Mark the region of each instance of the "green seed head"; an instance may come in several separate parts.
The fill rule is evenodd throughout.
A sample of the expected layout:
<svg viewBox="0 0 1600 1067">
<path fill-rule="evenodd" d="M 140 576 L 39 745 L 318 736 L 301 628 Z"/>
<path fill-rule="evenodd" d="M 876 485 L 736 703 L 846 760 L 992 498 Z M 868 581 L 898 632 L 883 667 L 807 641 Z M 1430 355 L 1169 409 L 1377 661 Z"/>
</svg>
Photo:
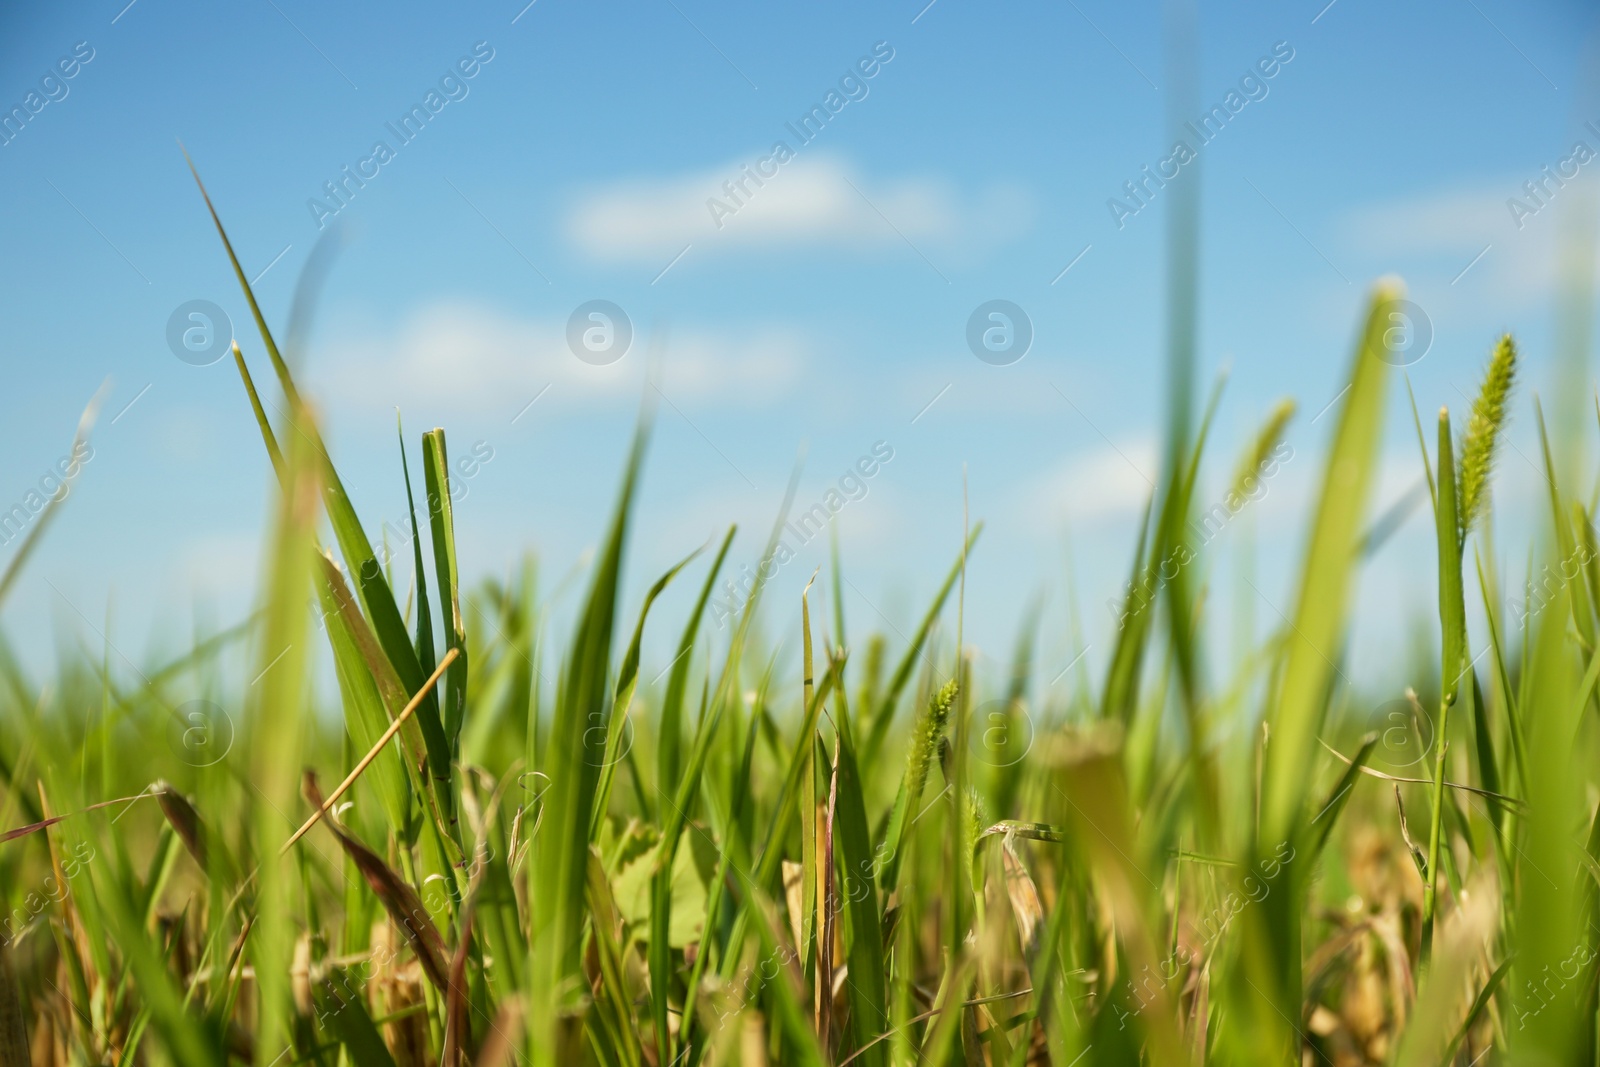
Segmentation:
<svg viewBox="0 0 1600 1067">
<path fill-rule="evenodd" d="M 1457 479 L 1460 503 L 1459 518 L 1460 537 L 1463 541 L 1483 511 L 1497 440 L 1505 421 L 1507 401 L 1514 383 L 1517 352 L 1512 336 L 1505 334 L 1496 345 L 1469 418 L 1459 451 Z"/>
<path fill-rule="evenodd" d="M 958 690 L 957 682 L 952 679 L 937 691 L 917 725 L 908 759 L 908 771 L 907 782 L 913 797 L 919 796 L 926 777 L 931 754 L 945 732 Z"/>
</svg>

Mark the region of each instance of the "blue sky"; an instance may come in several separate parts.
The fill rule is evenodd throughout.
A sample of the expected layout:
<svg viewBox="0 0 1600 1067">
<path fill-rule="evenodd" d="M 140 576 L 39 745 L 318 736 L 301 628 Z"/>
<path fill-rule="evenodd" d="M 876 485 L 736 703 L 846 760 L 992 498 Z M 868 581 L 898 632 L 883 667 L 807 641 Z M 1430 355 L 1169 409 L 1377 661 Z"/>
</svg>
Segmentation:
<svg viewBox="0 0 1600 1067">
<path fill-rule="evenodd" d="M 386 142 L 393 155 L 349 195 L 302 369 L 369 532 L 406 514 L 395 454 L 394 408 L 404 413 L 408 438 L 442 424 L 456 453 L 488 450 L 456 518 L 469 576 L 505 574 L 524 550 L 537 551 L 548 585 L 573 568 L 602 530 L 655 344 L 661 394 L 629 569 L 628 615 L 656 573 L 733 520 L 742 523 L 733 565 L 753 564 L 802 442 L 807 459 L 796 503 L 809 508 L 875 445 L 893 452 L 838 515 L 851 628 L 908 627 L 960 544 L 964 467 L 972 517 L 989 525 L 970 570 L 968 635 L 1003 662 L 1029 596 L 1045 595 L 1045 681 L 1088 643 L 1083 666 L 1098 671 L 1143 498 L 1156 474 L 1162 407 L 1165 190 L 1120 225 L 1108 202 L 1170 154 L 1160 4 L 1111 2 L 726 5 L 690 0 L 324 7 L 292 0 L 114 2 L 0 11 L 0 106 L 41 106 L 0 149 L 0 362 L 0 511 L 23 499 L 68 448 L 79 411 L 108 374 L 114 384 L 69 503 L 0 618 L 23 648 L 43 654 L 62 632 L 98 647 L 100 626 L 137 663 L 243 615 L 255 590 L 270 473 L 231 361 L 193 367 L 168 349 L 167 320 L 188 300 L 220 305 L 260 377 L 266 360 L 177 145 L 192 153 L 276 330 L 332 205 L 323 188 Z M 1595 17 L 1573 0 L 1440 0 L 1397 7 L 1359 0 L 1201 5 L 1196 93 L 1204 111 L 1244 86 L 1251 97 L 1185 169 L 1201 186 L 1200 380 L 1229 369 L 1207 483 L 1217 495 L 1240 450 L 1280 396 L 1297 399 L 1292 459 L 1214 553 L 1219 648 L 1244 609 L 1260 631 L 1292 602 L 1288 584 L 1330 419 L 1370 281 L 1398 272 L 1432 324 L 1432 349 L 1409 371 L 1421 408 L 1464 407 L 1495 336 L 1510 328 L 1525 342 L 1529 384 L 1553 391 L 1557 254 L 1599 162 L 1519 221 L 1506 203 L 1583 141 L 1600 151 L 1600 96 L 1582 88 Z M 1410 625 L 1432 613 L 1428 533 L 1415 521 L 1374 561 L 1360 588 L 1366 629 L 1354 652 L 1379 671 L 1396 668 Z M 1023 308 L 1034 336 L 1025 358 L 1003 367 L 976 359 L 965 338 L 973 309 L 996 298 Z M 619 363 L 594 367 L 567 348 L 568 317 L 592 299 L 622 307 L 635 339 Z M 1414 437 L 1398 379 L 1379 495 L 1392 502 L 1420 477 Z M 1501 506 L 1532 507 L 1534 473 L 1513 449 L 1502 465 Z M 1259 548 L 1258 595 L 1236 605 L 1230 563 L 1249 536 Z M 822 554 L 816 542 L 780 573 L 773 594 L 790 606 Z M 833 91 L 847 101 L 808 144 L 788 129 Z M 433 91 L 438 109 L 409 143 L 388 129 Z M 723 188 L 749 166 L 777 171 L 733 204 Z M 1068 548 L 1084 632 L 1069 633 Z M 72 78 L 40 82 L 80 45 Z M 661 610 L 680 619 L 692 579 Z M 1526 404 L 1511 438 L 1528 452 Z M 780 140 L 794 157 L 766 164 Z"/>
</svg>

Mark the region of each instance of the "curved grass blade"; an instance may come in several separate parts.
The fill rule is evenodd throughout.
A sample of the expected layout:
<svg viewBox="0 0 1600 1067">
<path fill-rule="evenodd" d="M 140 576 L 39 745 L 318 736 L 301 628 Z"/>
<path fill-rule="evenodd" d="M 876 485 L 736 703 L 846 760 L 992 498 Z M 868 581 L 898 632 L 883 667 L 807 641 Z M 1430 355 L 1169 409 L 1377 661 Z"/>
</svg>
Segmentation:
<svg viewBox="0 0 1600 1067">
<path fill-rule="evenodd" d="M 1378 736 L 1375 732 L 1365 736 L 1359 749 L 1335 785 L 1330 795 L 1309 822 L 1314 842 L 1310 858 L 1313 865 L 1325 849 L 1337 820 L 1348 802 L 1355 783 L 1377 744 Z"/>
<path fill-rule="evenodd" d="M 597 839 L 608 806 L 617 765 L 623 757 L 620 748 L 629 711 L 637 686 L 642 638 L 647 617 L 654 601 L 680 571 L 704 550 L 697 548 L 661 576 L 647 592 L 631 641 L 623 658 L 617 681 L 608 728 L 605 755 L 590 821 L 590 840 Z"/>
<path fill-rule="evenodd" d="M 349 497 L 314 425 L 297 425 L 292 417 L 291 423 L 320 462 L 323 488 L 322 499 L 346 565 L 356 581 L 357 594 L 385 653 L 406 691 L 416 691 L 425 676 L 393 595 Z M 431 696 L 418 708 L 417 719 L 424 739 L 436 803 L 459 849 L 459 830 L 455 814 L 450 747 L 440 719 L 437 697 Z M 255 296 L 199 175 L 184 153 L 243 292 L 291 412 L 302 409 L 301 395 L 266 323 Z M 265 418 L 251 390 L 259 421 Z"/>
<path fill-rule="evenodd" d="M 425 976 L 440 992 L 447 992 L 450 986 L 449 965 L 450 956 L 442 937 L 414 889 L 379 856 L 335 820 L 323 819 L 319 822 L 327 827 L 353 862 L 391 919 L 413 950 Z M 315 809 L 324 809 L 325 802 L 312 773 L 307 772 L 304 782 L 306 798 Z"/>
<path fill-rule="evenodd" d="M 730 526 L 703 584 L 700 594 L 686 623 L 672 664 L 662 708 L 658 732 L 657 763 L 657 782 L 664 793 L 678 778 L 681 762 L 683 706 L 691 664 L 691 653 L 705 609 L 736 532 L 737 526 Z"/>
</svg>

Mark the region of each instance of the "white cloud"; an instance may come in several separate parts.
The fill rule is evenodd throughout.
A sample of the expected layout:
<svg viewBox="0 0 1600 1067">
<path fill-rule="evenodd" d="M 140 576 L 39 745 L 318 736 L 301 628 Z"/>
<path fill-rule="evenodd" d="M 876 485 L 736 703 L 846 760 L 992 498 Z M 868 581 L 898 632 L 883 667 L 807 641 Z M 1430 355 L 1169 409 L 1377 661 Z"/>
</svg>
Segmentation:
<svg viewBox="0 0 1600 1067">
<path fill-rule="evenodd" d="M 949 241 L 968 235 L 1004 238 L 1018 233 L 1032 213 L 1028 198 L 1015 187 L 995 186 L 970 199 L 961 197 L 948 181 L 926 175 L 892 181 L 869 180 L 836 156 L 819 154 L 798 156 L 759 186 L 745 176 L 747 163 L 738 161 L 699 173 L 619 181 L 584 193 L 569 217 L 568 236 L 578 248 L 597 259 L 664 264 L 690 244 L 699 249 L 817 245 L 858 248 Z"/>
<path fill-rule="evenodd" d="M 257 532 L 220 532 L 198 536 L 186 542 L 181 556 L 173 561 L 177 588 L 185 588 L 202 597 L 221 598 L 231 601 L 247 599 L 257 591 L 258 571 L 262 557 L 262 538 Z"/>
<path fill-rule="evenodd" d="M 392 335 L 345 337 L 325 346 L 329 358 L 316 375 L 320 391 L 343 397 L 359 397 L 383 408 L 414 403 L 450 408 L 519 406 L 548 385 L 561 393 L 562 402 L 639 394 L 650 358 L 648 341 L 635 321 L 632 346 L 621 361 L 602 367 L 579 361 L 567 347 L 565 321 L 551 318 L 522 318 L 472 302 L 441 302 L 426 306 L 405 320 Z M 697 404 L 735 397 L 748 404 L 770 403 L 789 391 L 811 353 L 793 328 L 758 326 L 741 332 L 678 327 L 669 334 L 661 359 L 660 387 L 676 403 Z"/>
<path fill-rule="evenodd" d="M 1483 245 L 1516 233 L 1503 202 L 1507 194 L 1499 191 L 1498 185 L 1471 189 L 1455 189 L 1390 201 L 1358 210 L 1351 219 L 1350 238 L 1359 248 L 1376 253 L 1408 252 L 1412 253 L 1477 252 Z"/>
<path fill-rule="evenodd" d="M 1449 188 L 1377 204 L 1353 212 L 1347 220 L 1346 239 L 1354 249 L 1402 265 L 1408 260 L 1428 259 L 1430 270 L 1453 282 L 1439 285 L 1437 297 L 1462 310 L 1481 306 L 1489 297 L 1499 314 L 1536 305 L 1554 295 L 1566 268 L 1561 261 L 1571 243 L 1563 240 L 1583 208 L 1583 197 L 1594 197 L 1593 178 L 1586 173 L 1555 192 L 1535 214 L 1515 216 L 1508 205 L 1513 198 L 1526 207 L 1536 206 L 1521 186 L 1537 173 L 1521 178 L 1509 175 L 1473 186 Z"/>
<path fill-rule="evenodd" d="M 1019 503 L 1027 525 L 1037 526 L 1041 514 L 1046 519 L 1045 533 L 1054 534 L 1065 523 L 1076 525 L 1087 521 L 1138 516 L 1152 492 L 1151 481 L 1160 469 L 1155 440 L 1144 438 L 1069 456 L 1025 486 Z"/>
</svg>

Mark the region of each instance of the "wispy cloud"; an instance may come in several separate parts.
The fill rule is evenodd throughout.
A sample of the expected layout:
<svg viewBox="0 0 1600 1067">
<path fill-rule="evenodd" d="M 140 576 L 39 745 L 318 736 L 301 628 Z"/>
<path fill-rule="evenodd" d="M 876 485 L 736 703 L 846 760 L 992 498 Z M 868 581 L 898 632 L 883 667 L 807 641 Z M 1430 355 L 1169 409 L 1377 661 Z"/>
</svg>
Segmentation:
<svg viewBox="0 0 1600 1067">
<path fill-rule="evenodd" d="M 1415 276 L 1419 268 L 1439 277 L 1442 298 L 1465 309 L 1491 295 L 1497 313 L 1537 306 L 1553 294 L 1561 277 L 1562 232 L 1571 225 L 1583 198 L 1595 195 L 1588 172 L 1546 198 L 1542 206 L 1524 191 L 1524 182 L 1541 177 L 1536 172 L 1520 178 L 1514 175 L 1373 204 L 1349 214 L 1345 240 L 1358 252 L 1383 258 L 1387 263 Z M 1513 212 L 1513 202 L 1522 206 Z"/>
<path fill-rule="evenodd" d="M 579 361 L 567 347 L 564 320 L 520 317 L 480 304 L 462 301 L 429 304 L 387 333 L 346 334 L 325 346 L 327 360 L 315 377 L 318 388 L 351 401 L 360 398 L 381 409 L 399 406 L 424 410 L 509 407 L 508 417 L 548 385 L 555 385 L 546 400 L 564 404 L 639 395 L 649 358 L 645 325 L 635 321 L 633 347 L 620 362 L 600 367 Z M 737 397 L 743 405 L 775 403 L 796 383 L 811 353 L 799 330 L 772 325 L 712 330 L 685 324 L 672 327 L 662 356 L 661 383 L 676 404 L 699 405 Z"/>
<path fill-rule="evenodd" d="M 1151 490 L 1145 479 L 1160 469 L 1155 439 L 1145 437 L 1081 451 L 1068 456 L 1025 484 L 1016 504 L 1028 524 L 1038 525 L 1041 516 L 1044 520 L 1043 533 L 1053 537 L 1066 523 L 1074 526 L 1103 520 L 1136 517 L 1145 505 Z"/>
<path fill-rule="evenodd" d="M 869 179 L 838 157 L 821 154 L 795 159 L 758 187 L 738 162 L 690 174 L 637 178 L 583 191 L 569 216 L 568 237 L 583 253 L 600 260 L 662 264 L 692 243 L 698 255 L 732 249 L 821 246 L 863 249 L 923 242 L 939 243 L 980 236 L 1015 237 L 1032 214 L 1030 197 L 1015 187 L 995 186 L 974 196 L 964 196 L 947 180 L 927 175 L 888 180 Z"/>
</svg>

